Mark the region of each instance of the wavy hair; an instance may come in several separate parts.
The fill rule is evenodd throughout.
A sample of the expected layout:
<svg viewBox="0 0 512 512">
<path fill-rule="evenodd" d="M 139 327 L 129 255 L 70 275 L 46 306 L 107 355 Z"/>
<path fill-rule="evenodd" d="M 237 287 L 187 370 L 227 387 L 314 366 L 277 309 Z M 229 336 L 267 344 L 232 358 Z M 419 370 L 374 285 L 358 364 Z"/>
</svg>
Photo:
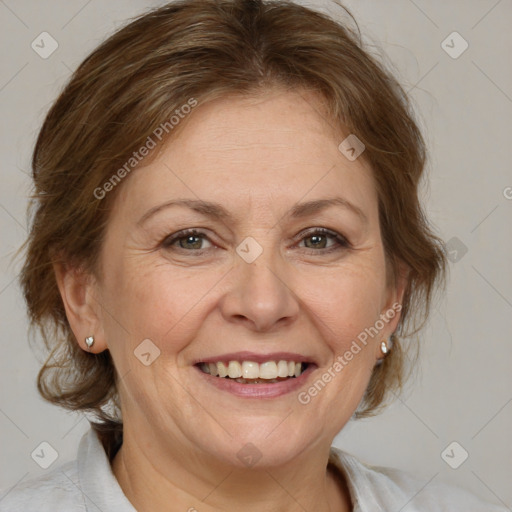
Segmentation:
<svg viewBox="0 0 512 512">
<path fill-rule="evenodd" d="M 108 350 L 96 355 L 81 350 L 68 323 L 53 269 L 55 261 L 64 261 L 93 273 L 98 271 L 98 258 L 112 205 L 122 183 L 100 201 L 93 193 L 113 175 L 164 121 L 192 97 L 200 103 L 233 94 L 249 94 L 276 86 L 291 90 L 316 90 L 325 101 L 330 122 L 354 133 L 367 146 L 363 156 L 370 163 L 378 192 L 380 225 L 387 263 L 394 276 L 403 263 L 409 271 L 399 326 L 394 336 L 394 347 L 381 365 L 376 366 L 356 417 L 372 415 L 385 403 L 386 396 L 400 388 L 406 373 L 401 340 L 416 333 L 427 317 L 434 290 L 445 272 L 446 262 L 441 242 L 431 230 L 417 195 L 425 167 L 426 149 L 406 92 L 389 71 L 363 45 L 357 24 L 344 7 L 345 22 L 285 0 L 180 0 L 143 14 L 110 36 L 81 63 L 48 112 L 33 151 L 32 166 L 34 190 L 30 207 L 30 227 L 21 282 L 32 327 L 39 328 L 49 354 L 38 376 L 38 390 L 46 400 L 72 410 L 94 413 L 93 426 L 101 435 L 108 454 L 122 437 L 122 421 L 116 384 L 116 372 Z"/>
</svg>

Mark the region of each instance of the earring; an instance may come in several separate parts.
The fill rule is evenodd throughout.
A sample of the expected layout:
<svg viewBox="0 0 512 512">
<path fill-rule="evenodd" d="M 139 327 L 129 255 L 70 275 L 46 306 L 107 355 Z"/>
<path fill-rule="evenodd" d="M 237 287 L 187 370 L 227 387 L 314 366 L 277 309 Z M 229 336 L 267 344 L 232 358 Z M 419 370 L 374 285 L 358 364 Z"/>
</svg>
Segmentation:
<svg viewBox="0 0 512 512">
<path fill-rule="evenodd" d="M 381 351 L 383 355 L 386 355 L 389 351 L 389 350 L 386 339 L 381 342 Z"/>
<path fill-rule="evenodd" d="M 89 349 L 93 346 L 95 339 L 94 341 L 94 336 L 89 336 L 85 338 L 85 343 L 88 349 Z"/>
</svg>

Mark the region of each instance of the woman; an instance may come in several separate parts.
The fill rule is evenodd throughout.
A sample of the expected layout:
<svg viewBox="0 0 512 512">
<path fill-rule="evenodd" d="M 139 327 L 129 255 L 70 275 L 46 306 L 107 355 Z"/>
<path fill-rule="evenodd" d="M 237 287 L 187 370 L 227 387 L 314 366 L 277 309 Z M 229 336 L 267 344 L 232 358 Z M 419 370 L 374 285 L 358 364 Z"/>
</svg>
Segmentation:
<svg viewBox="0 0 512 512">
<path fill-rule="evenodd" d="M 445 270 L 445 257 L 421 210 L 417 192 L 425 161 L 425 147 L 401 87 L 362 48 L 353 32 L 320 14 L 288 2 L 188 0 L 173 3 L 142 16 L 109 38 L 83 62 L 48 114 L 35 147 L 33 162 L 36 206 L 21 280 L 32 322 L 40 327 L 51 354 L 38 377 L 41 395 L 55 404 L 96 415 L 79 447 L 77 460 L 13 490 L 0 503 L 0 510 L 102 510 L 175 511 L 258 510 L 372 511 L 500 510 L 459 489 L 433 483 L 421 490 L 423 483 L 396 470 L 373 468 L 330 445 L 350 418 L 372 415 L 401 384 L 404 372 L 400 343 L 426 320 L 432 295 Z"/>
</svg>

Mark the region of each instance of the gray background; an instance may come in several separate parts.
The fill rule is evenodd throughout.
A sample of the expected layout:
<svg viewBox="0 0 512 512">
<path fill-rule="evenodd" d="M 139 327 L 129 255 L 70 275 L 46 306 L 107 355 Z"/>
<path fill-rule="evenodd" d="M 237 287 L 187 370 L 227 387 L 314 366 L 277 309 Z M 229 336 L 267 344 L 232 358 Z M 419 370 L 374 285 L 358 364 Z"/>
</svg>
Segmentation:
<svg viewBox="0 0 512 512">
<path fill-rule="evenodd" d="M 438 303 L 424 332 L 421 364 L 404 395 L 379 417 L 350 423 L 335 440 L 336 445 L 375 465 L 395 466 L 419 474 L 426 484 L 441 479 L 461 485 L 488 500 L 512 507 L 512 445 L 510 438 L 512 419 L 511 325 L 512 305 L 511 238 L 512 190 L 510 127 L 512 108 L 511 32 L 512 4 L 510 0 L 434 1 L 406 0 L 347 1 L 368 41 L 393 67 L 415 102 L 431 151 L 428 186 L 422 191 L 430 216 L 451 253 L 450 279 L 446 296 Z M 40 400 L 34 384 L 39 363 L 29 346 L 23 300 L 15 280 L 21 264 L 11 259 L 26 235 L 26 200 L 30 187 L 29 173 L 31 147 L 47 110 L 71 72 L 96 45 L 130 17 L 164 2 L 124 0 L 66 0 L 5 0 L 0 2 L 2 68 L 0 72 L 1 137 L 0 250 L 1 393 L 0 404 L 1 459 L 0 486 L 5 489 L 44 472 L 30 456 L 43 440 L 51 444 L 59 455 L 53 467 L 75 457 L 78 441 L 88 425 L 83 416 L 65 412 Z M 31 42 L 43 31 L 50 33 L 60 46 L 48 59 L 42 59 L 31 47 Z M 455 30 L 470 44 L 467 50 L 454 60 L 440 45 Z M 470 456 L 458 469 L 452 469 L 440 455 L 453 440 L 462 447 L 449 452 L 452 461 L 459 461 L 464 448 Z M 301 2 L 336 14 L 340 10 L 325 0 Z M 459 50 L 461 41 L 448 39 L 452 52 Z"/>
</svg>

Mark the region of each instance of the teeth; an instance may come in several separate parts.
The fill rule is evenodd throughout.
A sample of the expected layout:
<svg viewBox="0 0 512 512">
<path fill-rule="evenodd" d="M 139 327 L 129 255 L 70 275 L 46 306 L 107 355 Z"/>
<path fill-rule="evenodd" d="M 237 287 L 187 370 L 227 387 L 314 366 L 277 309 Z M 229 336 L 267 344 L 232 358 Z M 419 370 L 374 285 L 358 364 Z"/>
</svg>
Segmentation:
<svg viewBox="0 0 512 512">
<path fill-rule="evenodd" d="M 228 375 L 229 377 L 234 379 L 238 378 L 242 376 L 242 368 L 239 362 L 237 361 L 230 361 L 228 367 Z"/>
<path fill-rule="evenodd" d="M 299 377 L 303 371 L 303 364 L 299 362 L 280 360 L 278 361 L 269 361 L 259 364 L 252 361 L 236 361 L 209 363 L 203 363 L 199 366 L 203 372 L 213 376 L 217 376 L 222 378 L 227 377 L 245 383 L 249 380 L 253 383 L 261 381 L 268 382 L 280 382 L 275 379 L 282 379 L 290 377 Z"/>
<path fill-rule="evenodd" d="M 237 377 L 236 382 L 246 384 L 259 384 L 264 383 L 264 384 L 281 382 L 277 379 L 260 379 L 262 378 L 248 380 L 243 378 L 238 378 Z"/>
<path fill-rule="evenodd" d="M 255 379 L 259 377 L 260 377 L 260 373 L 259 364 L 255 362 L 244 361 L 242 364 L 242 374 L 244 378 L 249 379 Z"/>
<path fill-rule="evenodd" d="M 209 368 L 209 373 L 214 376 L 218 375 L 217 374 L 217 365 L 214 363 L 210 363 L 208 364 Z"/>
<path fill-rule="evenodd" d="M 267 379 L 273 379 L 277 378 L 277 366 L 275 362 L 274 361 L 271 361 L 260 364 L 259 374 L 260 378 Z"/>
<path fill-rule="evenodd" d="M 277 367 L 277 376 L 282 378 L 287 377 L 288 377 L 288 365 L 286 361 L 282 360 L 278 362 Z"/>
<path fill-rule="evenodd" d="M 226 377 L 228 374 L 228 370 L 226 366 L 223 362 L 219 362 L 216 364 L 217 368 L 217 373 L 219 377 Z"/>
</svg>

